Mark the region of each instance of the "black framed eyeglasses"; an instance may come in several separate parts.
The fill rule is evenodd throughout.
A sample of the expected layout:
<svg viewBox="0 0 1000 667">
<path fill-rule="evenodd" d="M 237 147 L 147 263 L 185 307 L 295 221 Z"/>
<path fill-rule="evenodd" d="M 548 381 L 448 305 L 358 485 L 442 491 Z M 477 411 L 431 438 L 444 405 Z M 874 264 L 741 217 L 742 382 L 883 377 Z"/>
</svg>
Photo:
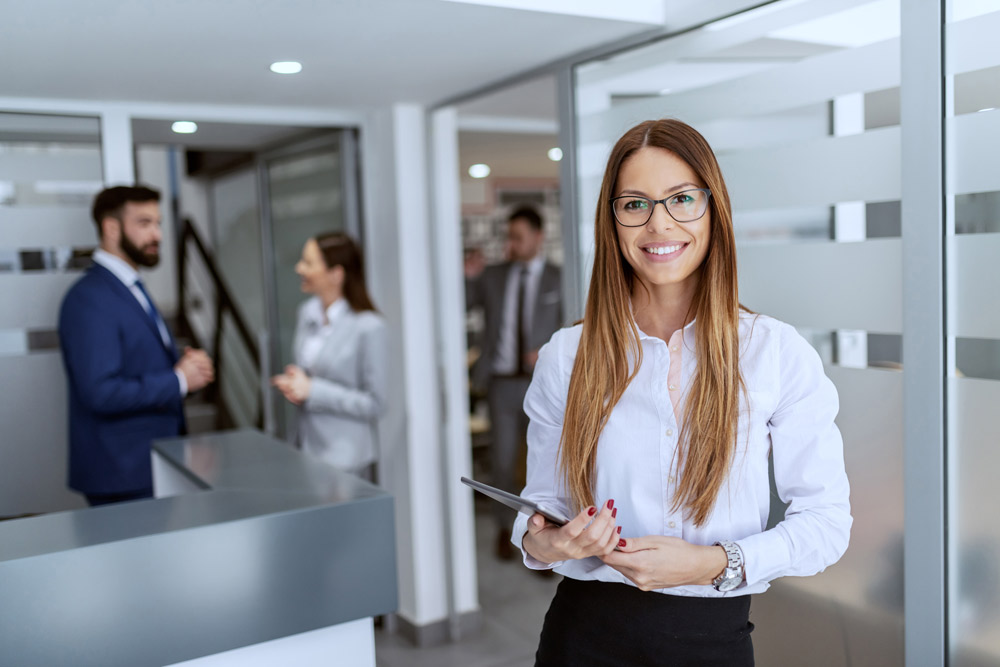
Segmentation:
<svg viewBox="0 0 1000 667">
<path fill-rule="evenodd" d="M 680 223 L 693 222 L 703 217 L 708 207 L 711 191 L 706 188 L 679 191 L 664 199 L 656 200 L 636 195 L 626 195 L 613 198 L 611 202 L 614 217 L 619 224 L 628 227 L 639 227 L 645 225 L 651 218 L 656 204 L 662 204 L 671 218 Z"/>
</svg>

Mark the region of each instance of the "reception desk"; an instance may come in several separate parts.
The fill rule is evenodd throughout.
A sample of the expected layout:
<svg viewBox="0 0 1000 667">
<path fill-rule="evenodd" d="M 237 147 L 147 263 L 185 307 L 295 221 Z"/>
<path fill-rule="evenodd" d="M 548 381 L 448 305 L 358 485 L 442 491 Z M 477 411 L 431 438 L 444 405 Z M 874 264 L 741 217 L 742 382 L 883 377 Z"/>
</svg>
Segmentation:
<svg viewBox="0 0 1000 667">
<path fill-rule="evenodd" d="M 392 498 L 379 488 L 313 460 L 256 431 L 243 430 L 156 442 L 154 448 L 157 499 L 39 516 L 0 523 L 0 665 L 169 665 L 190 661 L 191 665 L 317 664 L 374 665 L 371 617 L 396 610 L 397 594 Z"/>
</svg>

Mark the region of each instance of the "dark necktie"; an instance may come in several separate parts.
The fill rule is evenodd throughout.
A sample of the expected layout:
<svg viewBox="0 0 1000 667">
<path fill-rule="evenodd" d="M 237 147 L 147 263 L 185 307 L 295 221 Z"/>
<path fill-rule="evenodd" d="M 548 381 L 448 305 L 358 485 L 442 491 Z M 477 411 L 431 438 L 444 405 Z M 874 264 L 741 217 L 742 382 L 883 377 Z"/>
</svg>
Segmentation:
<svg viewBox="0 0 1000 667">
<path fill-rule="evenodd" d="M 168 348 L 172 346 L 167 328 L 154 303 L 141 280 L 137 279 L 135 284 L 146 299 L 148 307 L 144 309 L 149 317 L 153 320 L 164 346 Z"/>
<path fill-rule="evenodd" d="M 519 278 L 517 306 L 517 372 L 520 376 L 529 374 L 529 370 L 525 362 L 525 355 L 529 348 L 527 339 L 525 309 L 526 303 L 526 288 L 529 274 L 528 265 L 522 265 Z"/>
</svg>

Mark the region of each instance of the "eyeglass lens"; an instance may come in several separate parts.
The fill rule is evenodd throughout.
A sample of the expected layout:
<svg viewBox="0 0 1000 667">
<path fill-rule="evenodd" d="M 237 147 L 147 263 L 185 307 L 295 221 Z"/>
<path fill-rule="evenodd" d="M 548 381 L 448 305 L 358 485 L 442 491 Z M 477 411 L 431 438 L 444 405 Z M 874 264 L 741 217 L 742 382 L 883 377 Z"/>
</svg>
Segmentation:
<svg viewBox="0 0 1000 667">
<path fill-rule="evenodd" d="M 645 224 L 651 217 L 656 204 L 663 203 L 669 214 L 673 219 L 679 222 L 688 222 L 696 220 L 702 217 L 706 211 L 709 196 L 706 190 L 697 189 L 678 192 L 663 200 L 654 200 L 643 197 L 630 195 L 617 198 L 613 200 L 613 208 L 615 216 L 619 223 L 628 226 L 640 226 Z"/>
</svg>

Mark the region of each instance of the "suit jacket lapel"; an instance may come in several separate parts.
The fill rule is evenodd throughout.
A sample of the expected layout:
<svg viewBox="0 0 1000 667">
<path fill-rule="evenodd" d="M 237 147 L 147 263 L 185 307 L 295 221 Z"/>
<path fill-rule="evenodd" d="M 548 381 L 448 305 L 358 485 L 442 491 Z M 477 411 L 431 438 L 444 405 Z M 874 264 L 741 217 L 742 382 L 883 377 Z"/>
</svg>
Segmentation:
<svg viewBox="0 0 1000 667">
<path fill-rule="evenodd" d="M 357 315 L 353 310 L 349 309 L 338 316 L 332 324 L 332 329 L 323 341 L 321 347 L 308 371 L 313 375 L 320 377 L 325 377 L 329 375 L 329 361 L 337 356 L 331 353 L 339 348 L 354 330 Z"/>
<path fill-rule="evenodd" d="M 133 314 L 137 315 L 146 325 L 154 335 L 156 339 L 168 354 L 174 363 L 177 359 L 176 345 L 168 328 L 168 334 L 171 344 L 169 349 L 164 344 L 158 327 L 154 319 L 145 310 L 129 289 L 111 271 L 96 263 L 89 268 L 102 278 L 110 287 L 112 292 L 127 304 L 125 309 L 132 309 Z"/>
</svg>

